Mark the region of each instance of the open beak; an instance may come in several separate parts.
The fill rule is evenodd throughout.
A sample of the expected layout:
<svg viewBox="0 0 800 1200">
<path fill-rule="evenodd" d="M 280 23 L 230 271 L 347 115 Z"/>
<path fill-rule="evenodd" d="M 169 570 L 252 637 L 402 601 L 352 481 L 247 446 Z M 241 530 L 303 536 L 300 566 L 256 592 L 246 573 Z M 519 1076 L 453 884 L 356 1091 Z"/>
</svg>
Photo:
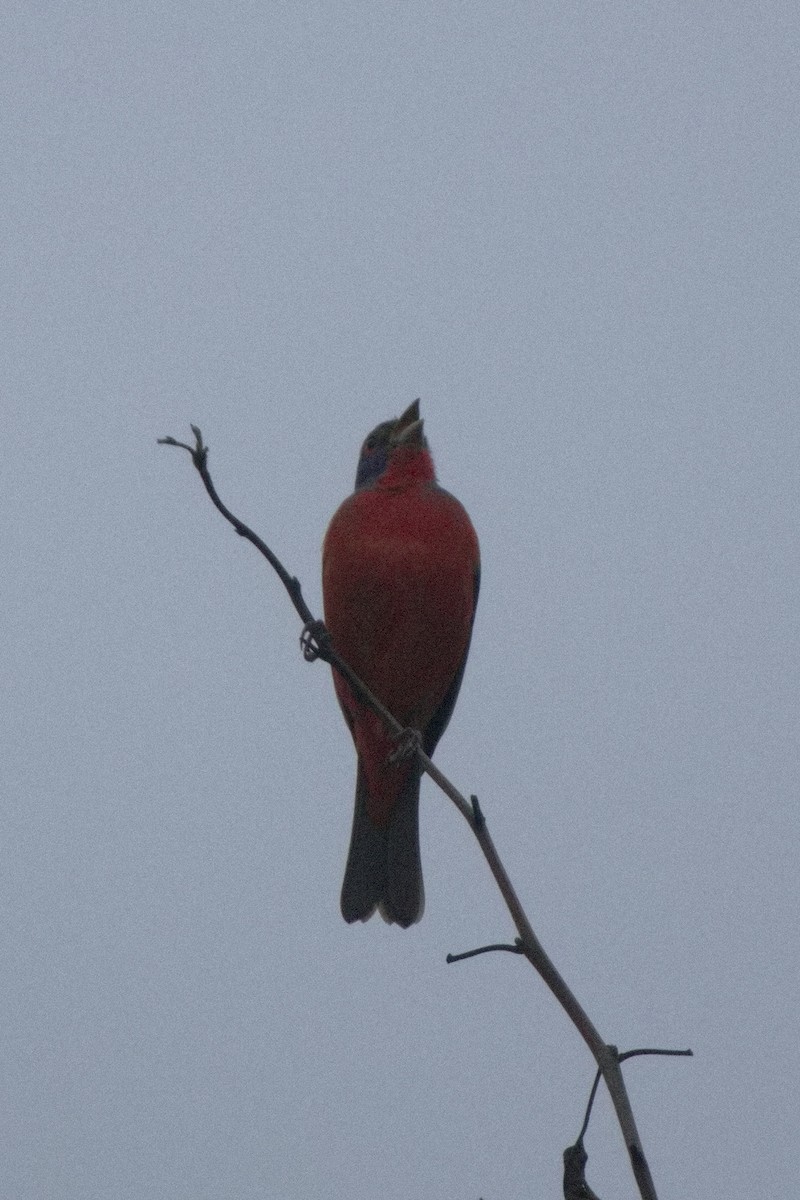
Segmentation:
<svg viewBox="0 0 800 1200">
<path fill-rule="evenodd" d="M 414 444 L 423 444 L 423 420 L 419 417 L 420 400 L 416 399 L 396 421 L 390 435 L 390 445 L 395 446 Z"/>
</svg>

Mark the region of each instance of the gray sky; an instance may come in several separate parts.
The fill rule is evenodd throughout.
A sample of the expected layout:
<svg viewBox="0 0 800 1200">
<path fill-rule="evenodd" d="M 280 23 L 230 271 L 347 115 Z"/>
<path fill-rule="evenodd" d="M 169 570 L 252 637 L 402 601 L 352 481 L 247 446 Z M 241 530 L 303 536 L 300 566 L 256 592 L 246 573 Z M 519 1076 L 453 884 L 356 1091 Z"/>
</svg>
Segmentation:
<svg viewBox="0 0 800 1200">
<path fill-rule="evenodd" d="M 427 915 L 414 930 L 343 924 L 337 908 L 354 795 L 355 759 L 325 667 L 302 662 L 296 617 L 276 579 L 212 510 L 186 455 L 155 444 L 200 424 L 221 495 L 281 553 L 319 612 L 319 547 L 329 517 L 351 486 L 362 436 L 419 395 L 441 481 L 466 504 L 480 536 L 485 570 L 472 654 L 457 710 L 436 759 L 462 789 L 479 793 L 497 844 L 540 936 L 605 1037 L 621 1046 L 693 1047 L 694 1060 L 636 1060 L 625 1071 L 660 1197 L 796 1195 L 800 1100 L 797 817 L 798 759 L 798 34 L 796 3 L 235 3 L 12 3 L 2 17 L 0 360 L 3 438 L 0 605 L 3 968 L 0 981 L 3 1194 L 13 1200 L 527 1199 L 559 1195 L 561 1150 L 577 1135 L 594 1067 L 576 1033 L 526 964 L 499 954 L 448 967 L 444 955 L 514 935 L 469 829 L 428 782 L 422 789 Z M 588 1139 L 590 1181 L 604 1198 L 636 1195 L 619 1133 L 602 1096 Z"/>
</svg>

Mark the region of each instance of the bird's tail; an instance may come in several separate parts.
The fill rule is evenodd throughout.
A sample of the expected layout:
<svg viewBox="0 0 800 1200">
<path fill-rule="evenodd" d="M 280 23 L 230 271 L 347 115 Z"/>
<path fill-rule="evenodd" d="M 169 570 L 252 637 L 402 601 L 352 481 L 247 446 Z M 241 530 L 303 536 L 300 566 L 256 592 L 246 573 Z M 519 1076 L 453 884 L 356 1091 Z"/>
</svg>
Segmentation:
<svg viewBox="0 0 800 1200">
<path fill-rule="evenodd" d="M 396 923 L 405 929 L 420 920 L 424 909 L 424 891 L 420 855 L 418 817 L 420 781 L 418 770 L 411 771 L 394 807 L 388 823 L 384 828 L 375 824 L 368 813 L 366 780 L 359 762 L 354 817 L 349 852 L 341 897 L 341 910 L 346 922 L 367 921 L 377 908 L 388 923 Z"/>
</svg>

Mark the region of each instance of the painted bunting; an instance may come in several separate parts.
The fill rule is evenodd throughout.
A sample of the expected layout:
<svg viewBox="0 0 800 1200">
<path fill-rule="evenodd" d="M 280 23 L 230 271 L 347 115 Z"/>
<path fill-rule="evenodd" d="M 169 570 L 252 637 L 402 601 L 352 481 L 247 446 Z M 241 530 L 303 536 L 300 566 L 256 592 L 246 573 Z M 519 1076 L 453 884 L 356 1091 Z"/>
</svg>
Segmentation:
<svg viewBox="0 0 800 1200">
<path fill-rule="evenodd" d="M 335 648 L 402 726 L 419 732 L 424 751 L 431 756 L 451 716 L 464 673 L 479 589 L 480 567 L 478 541 L 468 515 L 458 500 L 438 485 L 416 400 L 399 418 L 377 425 L 362 445 L 353 494 L 337 510 L 326 533 L 323 549 L 324 618 Z M 393 757 L 398 746 L 376 716 L 359 704 L 344 679 L 334 670 L 335 690 L 357 750 L 358 762 L 354 819 L 341 900 L 345 921 L 367 920 L 377 908 L 386 921 L 406 928 L 421 918 L 424 904 L 418 825 L 420 769 L 415 757 Z"/>
</svg>

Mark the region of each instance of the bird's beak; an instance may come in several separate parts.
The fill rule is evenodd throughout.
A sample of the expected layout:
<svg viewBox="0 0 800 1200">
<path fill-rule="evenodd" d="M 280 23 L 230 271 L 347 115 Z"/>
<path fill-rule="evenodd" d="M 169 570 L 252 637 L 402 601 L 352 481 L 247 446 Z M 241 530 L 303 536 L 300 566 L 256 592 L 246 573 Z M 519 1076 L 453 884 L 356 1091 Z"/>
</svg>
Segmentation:
<svg viewBox="0 0 800 1200">
<path fill-rule="evenodd" d="M 390 435 L 390 445 L 395 446 L 413 444 L 423 444 L 423 421 L 419 415 L 420 400 L 416 399 L 396 421 Z"/>
</svg>

